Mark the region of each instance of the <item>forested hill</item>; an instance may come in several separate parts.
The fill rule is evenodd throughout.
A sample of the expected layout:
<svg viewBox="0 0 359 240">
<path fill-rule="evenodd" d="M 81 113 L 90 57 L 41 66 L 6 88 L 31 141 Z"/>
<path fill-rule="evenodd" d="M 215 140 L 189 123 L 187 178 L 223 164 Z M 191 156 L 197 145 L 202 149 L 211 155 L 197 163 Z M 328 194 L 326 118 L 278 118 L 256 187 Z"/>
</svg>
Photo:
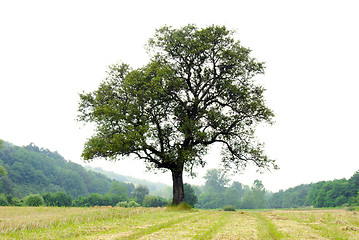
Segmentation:
<svg viewBox="0 0 359 240">
<path fill-rule="evenodd" d="M 7 173 L 5 176 L 0 176 L 0 193 L 6 193 L 18 198 L 31 194 L 50 192 L 64 191 L 74 197 L 81 195 L 86 196 L 91 193 L 97 193 L 104 194 L 111 190 L 112 180 L 102 174 L 87 170 L 80 165 L 66 160 L 56 152 L 52 152 L 46 149 L 40 148 L 32 144 L 23 147 L 19 147 L 5 142 L 0 150 L 0 165 L 4 168 Z"/>
</svg>

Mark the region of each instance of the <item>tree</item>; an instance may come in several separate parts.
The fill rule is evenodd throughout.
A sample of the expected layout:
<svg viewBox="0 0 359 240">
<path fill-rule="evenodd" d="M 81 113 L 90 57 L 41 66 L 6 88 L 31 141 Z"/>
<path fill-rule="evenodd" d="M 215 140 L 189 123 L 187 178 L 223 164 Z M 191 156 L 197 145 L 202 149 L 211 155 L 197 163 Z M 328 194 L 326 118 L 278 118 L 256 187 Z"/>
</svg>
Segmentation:
<svg viewBox="0 0 359 240">
<path fill-rule="evenodd" d="M 43 200 L 42 196 L 41 196 L 38 194 L 33 194 L 29 195 L 26 199 L 26 201 L 25 201 L 27 206 L 36 206 L 34 207 L 40 206 L 44 204 L 44 200 Z"/>
<path fill-rule="evenodd" d="M 252 187 L 252 192 L 254 203 L 254 205 L 256 209 L 265 208 L 265 188 L 263 184 L 260 180 L 255 180 Z"/>
<path fill-rule="evenodd" d="M 149 194 L 149 190 L 147 186 L 144 186 L 140 185 L 136 187 L 135 188 L 131 194 L 131 196 L 135 198 L 137 203 L 142 204 L 143 201 L 145 197 Z"/>
<path fill-rule="evenodd" d="M 7 175 L 7 173 L 4 167 L 0 166 L 0 177 L 3 176 Z M 1 149 L 3 145 L 3 141 L 1 138 L 0 140 L 0 149 Z"/>
<path fill-rule="evenodd" d="M 108 76 L 95 92 L 80 94 L 79 114 L 78 120 L 87 123 L 94 123 L 95 133 L 85 144 L 82 157 L 89 161 L 99 157 L 114 161 L 132 155 L 147 162 L 151 169 L 171 170 L 173 183 L 173 204 L 184 202 L 183 177 L 184 170 L 194 175 L 194 167 L 203 166 L 207 163 L 203 157 L 212 144 L 222 144 L 223 165 L 228 168 L 242 170 L 251 162 L 261 169 L 276 168 L 274 160 L 270 160 L 264 153 L 262 144 L 257 141 L 254 135 L 256 126 L 260 123 L 270 123 L 274 114 L 266 107 L 263 95 L 264 88 L 253 80 L 255 76 L 264 73 L 264 64 L 251 57 L 249 49 L 242 46 L 239 41 L 233 40 L 234 32 L 228 30 L 223 26 L 211 26 L 201 29 L 193 24 L 177 29 L 165 26 L 157 30 L 153 38 L 149 39 L 148 48 L 152 58 L 149 63 L 142 68 L 132 69 L 126 64 L 117 64 L 109 67 Z"/>
<path fill-rule="evenodd" d="M 189 184 L 185 183 L 184 186 L 184 192 L 185 196 L 184 201 L 193 207 L 198 202 L 198 198 L 193 187 Z"/>
<path fill-rule="evenodd" d="M 0 194 L 0 206 L 8 206 L 9 204 L 9 203 L 5 195 L 6 194 L 1 193 L 3 194 Z"/>
<path fill-rule="evenodd" d="M 128 189 L 125 187 L 127 186 L 121 185 L 118 181 L 114 181 L 112 184 L 111 190 L 105 195 L 108 196 L 110 199 L 112 207 L 113 206 L 115 206 L 118 202 L 122 202 L 128 200 Z"/>
<path fill-rule="evenodd" d="M 234 187 L 231 187 L 226 189 L 223 195 L 224 199 L 225 205 L 231 205 L 236 207 L 237 208 L 239 207 L 240 203 L 240 194 L 238 190 Z"/>
<path fill-rule="evenodd" d="M 225 190 L 230 180 L 227 176 L 225 171 L 224 171 L 220 169 L 209 169 L 204 177 L 205 180 L 206 178 L 205 187 L 204 185 L 205 190 L 210 191 L 214 191 L 217 193 L 223 193 Z"/>
</svg>

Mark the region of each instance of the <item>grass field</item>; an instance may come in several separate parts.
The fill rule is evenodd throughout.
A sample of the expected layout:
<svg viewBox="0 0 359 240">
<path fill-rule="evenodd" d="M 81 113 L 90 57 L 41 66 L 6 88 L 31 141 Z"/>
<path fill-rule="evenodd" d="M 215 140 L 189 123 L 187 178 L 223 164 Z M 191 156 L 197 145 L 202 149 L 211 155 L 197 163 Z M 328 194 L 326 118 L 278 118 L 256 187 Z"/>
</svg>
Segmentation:
<svg viewBox="0 0 359 240">
<path fill-rule="evenodd" d="M 39 207 L 35 208 L 25 207 L 0 207 L 0 239 L 139 239 L 359 239 L 359 213 L 355 211 L 337 210 L 282 210 L 260 211 L 243 211 L 229 212 L 214 210 L 197 210 L 181 211 L 162 208 L 135 208 L 131 209 L 102 207 L 98 208 L 53 208 Z"/>
</svg>

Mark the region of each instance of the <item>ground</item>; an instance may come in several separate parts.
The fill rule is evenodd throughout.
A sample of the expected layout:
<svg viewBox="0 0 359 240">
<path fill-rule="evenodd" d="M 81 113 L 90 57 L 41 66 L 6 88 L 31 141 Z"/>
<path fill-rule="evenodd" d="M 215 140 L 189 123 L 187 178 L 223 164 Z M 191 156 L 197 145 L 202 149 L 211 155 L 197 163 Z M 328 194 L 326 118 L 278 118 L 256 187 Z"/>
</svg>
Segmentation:
<svg viewBox="0 0 359 240">
<path fill-rule="evenodd" d="M 0 239 L 359 239 L 359 213 L 355 211 L 348 211 L 344 209 L 324 210 L 278 210 L 244 211 L 238 210 L 234 212 L 228 212 L 216 210 L 195 210 L 181 211 L 164 208 L 135 208 L 131 209 L 104 207 L 94 208 L 16 207 L 0 207 Z"/>
</svg>

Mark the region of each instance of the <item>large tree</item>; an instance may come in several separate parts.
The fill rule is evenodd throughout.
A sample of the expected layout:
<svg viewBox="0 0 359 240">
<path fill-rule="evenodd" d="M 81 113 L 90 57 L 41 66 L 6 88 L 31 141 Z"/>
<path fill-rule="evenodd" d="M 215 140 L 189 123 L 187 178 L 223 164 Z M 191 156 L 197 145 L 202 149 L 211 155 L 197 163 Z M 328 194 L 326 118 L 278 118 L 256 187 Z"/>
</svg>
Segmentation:
<svg viewBox="0 0 359 240">
<path fill-rule="evenodd" d="M 86 142 L 82 156 L 86 160 L 97 158 L 116 160 L 133 155 L 148 162 L 149 167 L 171 171 L 173 182 L 173 204 L 178 204 L 184 201 L 183 180 L 183 171 L 193 174 L 193 167 L 206 165 L 206 161 L 203 157 L 213 143 L 223 145 L 222 160 L 224 167 L 241 169 L 251 162 L 261 169 L 276 168 L 275 163 L 264 154 L 262 144 L 258 142 L 254 136 L 255 128 L 261 122 L 271 123 L 273 113 L 265 104 L 263 96 L 264 88 L 253 80 L 255 75 L 264 73 L 264 64 L 251 57 L 249 49 L 242 46 L 239 41 L 234 40 L 234 32 L 228 30 L 223 26 L 212 26 L 201 29 L 192 24 L 178 29 L 166 26 L 158 29 L 148 43 L 148 49 L 152 59 L 143 68 L 131 69 L 127 64 L 117 64 L 109 67 L 108 76 L 94 92 L 80 94 L 79 121 L 95 123 L 96 133 Z"/>
</svg>

